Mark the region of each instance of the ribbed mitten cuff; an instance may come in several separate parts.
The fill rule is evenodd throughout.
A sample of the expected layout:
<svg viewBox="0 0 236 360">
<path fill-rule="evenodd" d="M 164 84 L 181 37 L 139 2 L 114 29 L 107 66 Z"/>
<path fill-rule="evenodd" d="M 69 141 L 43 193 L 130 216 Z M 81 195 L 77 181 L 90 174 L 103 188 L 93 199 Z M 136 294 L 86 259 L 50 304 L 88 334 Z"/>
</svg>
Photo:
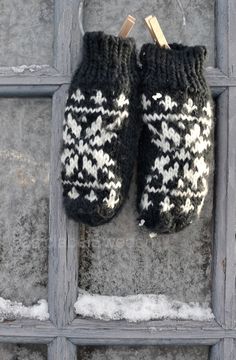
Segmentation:
<svg viewBox="0 0 236 360">
<path fill-rule="evenodd" d="M 206 48 L 203 46 L 193 46 L 195 47 L 184 46 L 180 44 L 170 44 L 170 49 L 162 48 L 154 44 L 144 44 L 141 50 L 140 58 L 142 65 L 143 83 L 150 83 L 150 81 L 158 82 L 158 87 L 165 89 L 184 89 L 189 88 L 190 91 L 206 90 L 207 88 L 203 73 L 203 67 L 207 52 Z"/>
<path fill-rule="evenodd" d="M 78 78 L 80 83 L 86 82 L 86 83 L 91 83 L 112 82 L 118 79 L 121 82 L 133 77 L 135 79 L 137 76 L 137 67 L 135 43 L 134 39 L 130 38 L 125 39 L 111 35 L 107 35 L 102 32 L 88 32 L 84 34 L 83 43 L 83 56 L 82 61 L 76 74 L 74 75 Z"/>
</svg>

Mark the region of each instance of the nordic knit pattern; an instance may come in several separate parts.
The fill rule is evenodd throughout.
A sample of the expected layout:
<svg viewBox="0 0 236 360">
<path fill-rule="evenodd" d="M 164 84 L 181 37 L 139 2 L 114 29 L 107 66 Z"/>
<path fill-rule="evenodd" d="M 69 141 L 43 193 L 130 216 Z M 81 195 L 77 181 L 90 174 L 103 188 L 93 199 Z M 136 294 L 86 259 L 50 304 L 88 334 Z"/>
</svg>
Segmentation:
<svg viewBox="0 0 236 360">
<path fill-rule="evenodd" d="M 203 64 L 207 50 L 203 47 L 186 47 L 181 45 L 173 44 L 170 50 L 160 48 L 152 44 L 145 44 L 141 51 L 142 73 L 142 86 L 143 130 L 140 143 L 138 177 L 138 209 L 140 213 L 140 224 L 152 228 L 159 232 L 172 232 L 180 230 L 190 223 L 200 212 L 208 190 L 207 179 L 209 171 L 208 156 L 211 145 L 212 113 L 212 103 L 207 85 L 203 76 Z"/>
<path fill-rule="evenodd" d="M 135 93 L 137 78 L 135 45 L 133 39 L 123 39 L 100 32 L 85 33 L 84 40 L 84 48 L 82 62 L 75 74 L 72 81 L 66 106 L 63 132 L 62 175 L 64 202 L 68 216 L 92 226 L 100 225 L 110 220 L 118 211 L 126 198 L 132 174 L 135 155 L 138 144 L 139 122 L 134 116 L 133 108 L 136 100 Z"/>
</svg>

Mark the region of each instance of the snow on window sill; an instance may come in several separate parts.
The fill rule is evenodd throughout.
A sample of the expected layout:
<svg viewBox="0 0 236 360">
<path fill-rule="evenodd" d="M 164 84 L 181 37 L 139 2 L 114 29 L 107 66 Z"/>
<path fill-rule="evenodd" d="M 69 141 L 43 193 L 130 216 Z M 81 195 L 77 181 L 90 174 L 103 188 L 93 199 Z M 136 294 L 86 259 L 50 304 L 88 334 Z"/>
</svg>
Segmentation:
<svg viewBox="0 0 236 360">
<path fill-rule="evenodd" d="M 170 299 L 164 295 L 143 294 L 126 296 L 122 297 L 116 296 L 107 296 L 91 294 L 80 289 L 78 298 L 74 306 L 77 315 L 103 320 L 125 320 L 132 322 L 169 319 L 176 320 L 184 320 L 207 321 L 214 319 L 212 311 L 207 304 L 192 303 L 186 303 L 179 301 Z"/>
<path fill-rule="evenodd" d="M 36 319 L 39 320 L 44 321 L 49 319 L 48 306 L 47 301 L 43 299 L 39 300 L 36 305 L 29 306 L 25 306 L 20 303 L 4 299 L 0 297 L 0 322 L 3 322 L 5 320 L 12 320 L 24 318 Z"/>
</svg>

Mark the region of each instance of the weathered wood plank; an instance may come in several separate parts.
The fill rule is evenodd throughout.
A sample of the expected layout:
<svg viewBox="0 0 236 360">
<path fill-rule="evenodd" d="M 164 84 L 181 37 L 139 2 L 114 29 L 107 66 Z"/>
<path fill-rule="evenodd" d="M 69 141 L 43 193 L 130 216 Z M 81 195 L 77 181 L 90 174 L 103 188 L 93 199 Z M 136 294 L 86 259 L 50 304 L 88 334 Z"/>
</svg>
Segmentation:
<svg viewBox="0 0 236 360">
<path fill-rule="evenodd" d="M 83 1 L 82 0 L 78 1 L 73 1 L 73 14 L 72 27 L 71 48 L 71 64 L 72 74 L 76 69 L 81 60 L 82 54 L 82 41 L 83 35 L 81 32 L 81 23 L 79 22 L 83 21 L 83 19 L 79 17 L 83 14 L 81 14 L 81 5 L 83 9 Z"/>
<path fill-rule="evenodd" d="M 45 321 L 43 322 L 36 320 L 20 319 L 22 320 L 17 320 L 10 322 L 5 322 L 0 324 L 0 342 L 11 343 L 23 343 L 48 344 L 54 338 L 59 335 L 57 332 L 57 330 L 50 321 Z"/>
<path fill-rule="evenodd" d="M 209 360 L 224 360 L 224 353 L 223 340 L 220 340 L 218 343 L 211 347 L 210 351 L 210 355 Z"/>
<path fill-rule="evenodd" d="M 215 186 L 215 201 L 214 232 L 213 255 L 213 285 L 212 292 L 213 310 L 218 322 L 223 325 L 225 321 L 225 272 L 226 250 L 226 218 L 227 196 L 227 189 L 226 180 L 228 156 L 228 90 L 226 90 L 218 97 L 216 112 L 217 119 L 216 124 L 216 149 L 215 147 L 216 152 L 215 157 L 216 157 Z"/>
<path fill-rule="evenodd" d="M 30 86 L 22 85 L 24 86 L 16 85 L 0 85 L 0 96 L 9 97 L 26 97 L 24 96 L 33 97 L 35 96 L 40 97 L 47 97 L 52 96 L 57 89 L 58 89 L 58 85 L 28 85 Z"/>
<path fill-rule="evenodd" d="M 235 114 L 236 92 L 235 87 L 226 91 L 218 98 L 217 111 L 216 152 L 216 171 L 215 208 L 215 227 L 213 277 L 213 307 L 216 318 L 219 323 L 229 328 L 235 326 L 235 314 L 236 310 L 235 297 L 236 258 L 235 247 L 235 236 L 236 200 L 235 195 L 236 173 L 236 152 L 235 145 L 236 127 Z"/>
<path fill-rule="evenodd" d="M 228 44 L 229 36 L 229 26 L 228 28 L 229 20 L 229 1 L 231 0 L 217 0 L 215 3 L 215 12 L 216 34 L 216 65 L 224 74 L 228 75 L 229 47 L 229 42 Z"/>
<path fill-rule="evenodd" d="M 152 321 L 140 323 L 129 323 L 125 321 L 111 321 L 109 322 L 96 320 L 76 319 L 71 325 L 59 328 L 48 322 L 44 322 L 25 320 L 14 322 L 0 324 L 0 342 L 29 343 L 48 343 L 57 337 L 62 337 L 69 338 L 73 343 L 81 345 L 97 345 L 102 344 L 113 345 L 117 344 L 126 345 L 131 345 L 140 344 L 144 345 L 173 344 L 194 344 L 198 345 L 203 344 L 208 345 L 212 345 L 225 337 L 230 338 L 236 338 L 236 330 L 228 330 L 221 327 L 215 322 L 175 321 Z"/>
<path fill-rule="evenodd" d="M 55 29 L 54 52 L 54 65 L 57 70 L 62 74 L 71 74 L 72 70 L 72 64 L 73 52 L 77 49 L 76 41 L 80 42 L 80 36 L 78 30 L 78 17 L 79 1 L 75 0 L 68 1 L 66 0 L 61 0 L 56 2 L 55 3 Z"/>
<path fill-rule="evenodd" d="M 68 329 L 67 327 L 67 335 L 74 344 L 81 345 L 154 345 L 211 345 L 215 344 L 226 335 L 226 330 L 224 329 L 215 322 L 207 322 L 201 323 L 193 321 L 154 321 L 139 323 L 128 323 L 124 321 L 111 321 L 107 322 L 96 320 L 76 319 Z M 227 331 L 227 336 L 234 336 L 236 332 L 233 330 Z"/>
<path fill-rule="evenodd" d="M 0 77 L 25 77 L 30 76 L 28 77 L 51 76 L 60 76 L 59 72 L 53 67 L 48 65 L 33 65 L 25 66 L 27 65 L 23 65 L 19 66 L 15 66 L 9 67 L 0 66 Z"/>
<path fill-rule="evenodd" d="M 62 138 L 62 126 L 63 120 L 67 86 L 63 86 L 53 95 L 52 118 L 51 156 L 50 181 L 50 217 L 49 264 L 49 307 L 50 317 L 54 324 L 60 327 L 64 326 L 72 321 L 74 317 L 74 305 L 77 296 L 78 276 L 78 263 L 77 246 L 79 230 L 78 224 L 68 219 L 64 211 L 62 200 L 61 173 L 60 158 Z"/>
<path fill-rule="evenodd" d="M 77 350 L 76 346 L 69 341 L 64 337 L 58 337 L 55 339 L 49 344 L 48 349 L 48 360 L 77 360 Z"/>
<path fill-rule="evenodd" d="M 70 74 L 71 70 L 70 51 L 71 38 L 72 28 L 72 18 L 73 16 L 71 6 L 71 2 L 64 0 L 60 0 L 55 2 L 54 17 L 54 66 L 60 73 L 65 74 Z"/>
<path fill-rule="evenodd" d="M 228 329 L 236 326 L 236 298 L 235 300 L 236 292 L 236 241 L 235 237 L 236 231 L 236 190 L 235 192 L 236 184 L 236 141 L 235 143 L 236 135 L 236 88 L 230 88 L 228 91 L 228 146 L 227 169 L 227 174 L 225 178 L 225 182 L 227 187 L 226 222 L 226 256 L 225 271 L 226 277 L 225 300 L 225 325 Z"/>
<path fill-rule="evenodd" d="M 233 339 L 225 338 L 223 341 L 223 355 L 222 359 L 225 360 L 235 360 L 236 356 L 235 339 Z"/>
<path fill-rule="evenodd" d="M 227 250 L 226 273 L 226 287 L 225 310 L 225 324 L 227 328 L 236 327 L 236 237 L 236 225 L 235 221 L 236 217 L 236 198 L 235 194 L 236 180 L 236 145 L 235 141 L 236 135 L 236 87 L 230 87 L 229 89 L 228 102 L 228 135 L 229 133 L 228 150 L 229 153 L 228 158 L 228 191 L 227 195 L 228 199 L 227 208 Z M 235 17 L 236 19 L 236 2 L 233 0 L 228 0 L 228 73 L 229 77 L 234 77 L 236 74 L 236 44 L 235 40 L 236 26 Z M 236 348 L 234 348 L 234 359 L 236 356 Z M 231 360 L 231 355 L 228 356 Z"/>
<path fill-rule="evenodd" d="M 58 91 L 59 85 L 47 85 L 39 84 L 37 85 L 0 85 L 0 96 L 10 97 L 12 96 L 16 97 L 27 96 L 31 97 L 36 96 L 52 96 L 57 89 Z M 211 87 L 212 95 L 215 97 L 221 94 L 225 89 L 225 87 Z"/>
<path fill-rule="evenodd" d="M 49 85 L 58 85 L 69 84 L 71 79 L 71 74 L 65 75 L 61 74 L 57 72 L 50 73 L 47 75 L 41 75 L 36 72 L 35 73 L 23 74 L 14 74 L 0 73 L 0 85 L 23 86 L 30 85 L 34 86 Z M 221 71 L 217 69 L 207 68 L 205 73 L 208 84 L 212 87 L 217 87 L 236 86 L 236 77 L 228 77 L 221 72 Z M 73 60 L 72 71 L 74 71 L 80 60 L 81 56 L 81 52 L 79 50 L 81 46 L 81 41 L 77 40 L 76 51 L 74 51 Z"/>
<path fill-rule="evenodd" d="M 212 347 L 210 353 L 210 360 L 235 360 L 236 349 L 235 344 L 235 339 L 229 338 L 225 338 L 221 340 L 218 343 Z"/>
<path fill-rule="evenodd" d="M 235 39 L 236 29 L 236 24 L 235 20 L 236 16 L 236 4 L 235 0 L 227 0 L 229 1 L 228 8 L 228 74 L 231 78 L 232 77 L 236 75 L 236 43 Z"/>
<path fill-rule="evenodd" d="M 9 86 L 7 85 L 19 87 L 22 86 L 56 86 L 64 84 L 69 84 L 71 79 L 70 76 L 63 76 L 59 74 L 56 75 L 42 76 L 35 74 L 30 74 L 32 75 L 28 75 L 22 76 L 24 75 L 6 76 L 0 76 L 0 86 Z"/>
<path fill-rule="evenodd" d="M 96 319 L 84 318 L 77 317 L 68 328 L 75 329 L 86 329 L 93 328 L 105 330 L 108 329 L 110 330 L 116 328 L 121 331 L 126 329 L 130 331 L 135 330 L 146 330 L 154 328 L 161 330 L 170 329 L 188 329 L 188 330 L 192 328 L 197 329 L 211 330 L 216 331 L 221 330 L 221 326 L 214 320 L 210 321 L 180 320 L 168 320 L 170 319 L 162 320 L 155 320 L 140 322 L 128 322 L 124 320 L 114 321 L 115 320 L 105 321 Z"/>
</svg>

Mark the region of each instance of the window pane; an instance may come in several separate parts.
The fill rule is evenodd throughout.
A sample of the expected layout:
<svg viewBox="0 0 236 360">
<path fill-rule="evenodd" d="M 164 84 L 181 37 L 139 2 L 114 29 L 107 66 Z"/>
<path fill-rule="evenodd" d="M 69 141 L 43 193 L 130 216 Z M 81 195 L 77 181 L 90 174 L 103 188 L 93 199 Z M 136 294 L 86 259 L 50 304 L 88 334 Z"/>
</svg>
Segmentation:
<svg viewBox="0 0 236 360">
<path fill-rule="evenodd" d="M 183 346 L 167 348 L 168 347 L 157 347 L 152 346 L 148 347 L 140 347 L 136 348 L 120 347 L 102 347 L 96 348 L 88 347 L 78 348 L 78 360 L 135 360 L 176 360 L 208 360 L 208 356 L 209 348 L 204 346 L 194 347 L 183 347 Z"/>
<path fill-rule="evenodd" d="M 32 0 L 10 0 L 1 0 L 0 5 L 0 54 L 1 52 L 0 66 L 13 66 L 37 64 L 52 64 L 53 58 L 53 16 L 54 0 L 40 0 L 36 1 Z"/>
<path fill-rule="evenodd" d="M 49 171 L 51 104 L 51 99 L 32 99 L 0 98 L 0 105 L 0 196 L 1 200 L 0 223 L 0 296 L 6 299 L 22 302 L 26 305 L 30 305 L 39 299 L 47 297 L 47 257 L 49 202 Z"/>
<path fill-rule="evenodd" d="M 4 344 L 0 344 L 0 348 L 1 358 L 3 360 L 45 360 L 47 359 L 47 346 L 43 345 L 34 345 Z"/>
<path fill-rule="evenodd" d="M 90 293 L 121 296 L 140 294 L 164 294 L 171 300 L 177 300 L 185 302 L 194 302 L 207 303 L 210 307 L 211 299 L 211 265 L 212 255 L 211 251 L 213 235 L 212 231 L 213 181 L 214 157 L 213 148 L 209 159 L 210 163 L 209 191 L 202 209 L 201 216 L 190 225 L 180 232 L 168 235 L 158 235 L 138 226 L 136 208 L 136 188 L 134 179 L 131 188 L 130 195 L 122 211 L 108 224 L 93 228 L 82 225 L 80 239 L 79 264 L 79 287 L 86 290 Z"/>
<path fill-rule="evenodd" d="M 200 0 L 196 1 L 182 0 L 171 1 L 155 0 L 146 0 L 145 5 L 141 6 L 140 1 L 134 1 L 128 2 L 124 0 L 117 1 L 113 0 L 108 2 L 94 1 L 86 1 L 84 25 L 86 31 L 98 30 L 102 29 L 109 33 L 117 34 L 121 26 L 123 20 L 129 13 L 138 19 L 136 25 L 132 31 L 131 35 L 136 39 L 139 46 L 146 42 L 150 42 L 151 38 L 147 30 L 144 28 L 142 19 L 151 14 L 156 15 L 159 21 L 165 35 L 169 43 L 176 42 L 181 42 L 190 45 L 197 45 L 201 44 L 207 46 L 209 54 L 209 58 L 208 65 L 215 66 L 215 23 L 214 10 L 215 0 Z"/>
</svg>

